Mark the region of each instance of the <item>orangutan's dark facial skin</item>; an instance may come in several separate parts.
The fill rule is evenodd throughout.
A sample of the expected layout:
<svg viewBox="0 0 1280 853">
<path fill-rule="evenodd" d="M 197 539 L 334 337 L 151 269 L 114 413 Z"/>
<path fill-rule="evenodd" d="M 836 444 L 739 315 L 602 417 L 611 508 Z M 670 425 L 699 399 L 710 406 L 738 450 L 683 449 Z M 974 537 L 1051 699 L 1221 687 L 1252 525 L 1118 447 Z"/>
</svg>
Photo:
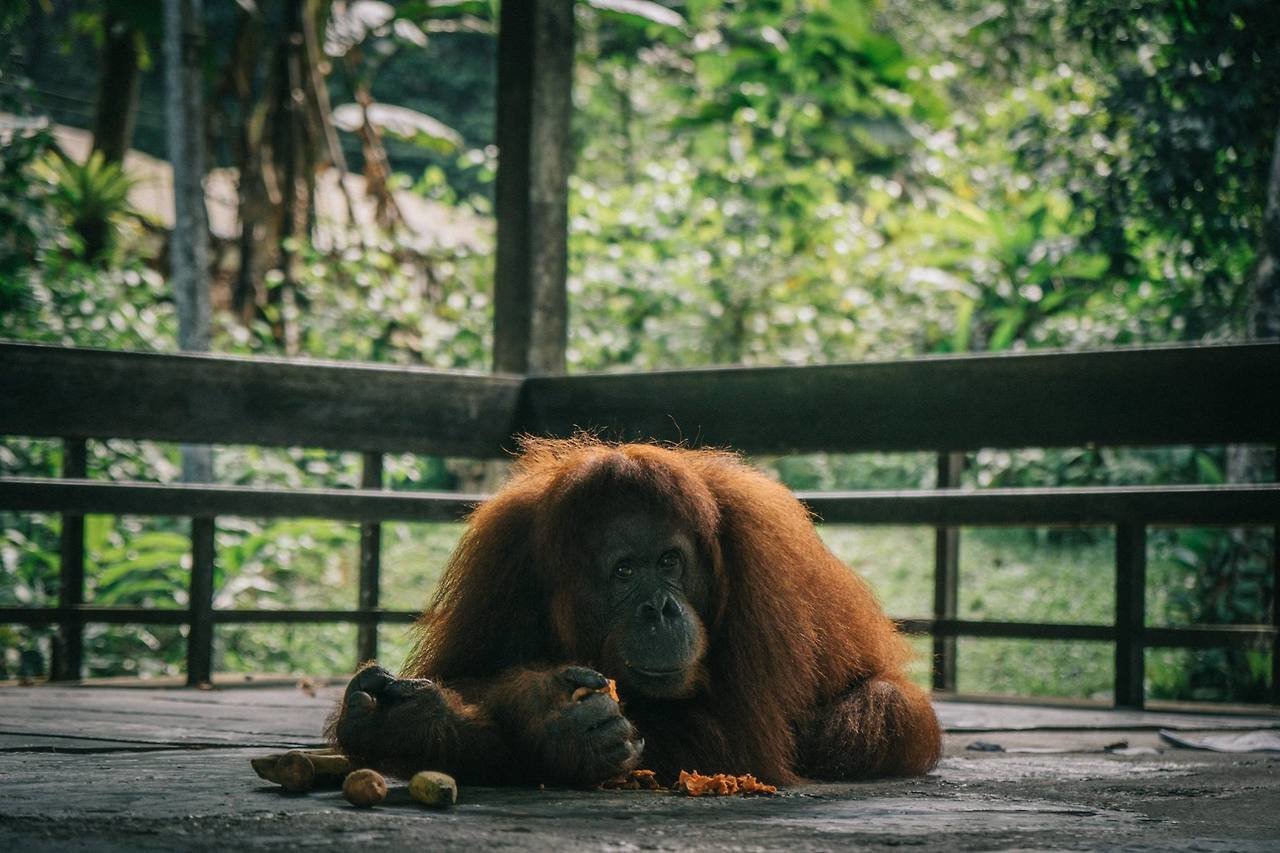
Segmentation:
<svg viewBox="0 0 1280 853">
<path fill-rule="evenodd" d="M 692 536 L 679 525 L 659 515 L 638 510 L 613 517 L 599 532 L 592 574 L 607 592 L 603 597 L 607 630 L 602 658 L 605 671 L 615 674 L 622 688 L 653 698 L 674 698 L 689 694 L 699 679 L 706 648 L 706 632 L 697 611 L 705 596 L 707 575 Z"/>
</svg>

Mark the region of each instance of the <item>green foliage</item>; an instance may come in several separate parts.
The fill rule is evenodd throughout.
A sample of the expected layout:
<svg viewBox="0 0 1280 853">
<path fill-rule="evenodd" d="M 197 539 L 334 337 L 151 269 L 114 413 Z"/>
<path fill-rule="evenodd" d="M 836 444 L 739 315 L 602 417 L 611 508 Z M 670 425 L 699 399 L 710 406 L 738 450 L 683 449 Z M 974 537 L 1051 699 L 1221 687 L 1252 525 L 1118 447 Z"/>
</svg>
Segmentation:
<svg viewBox="0 0 1280 853">
<path fill-rule="evenodd" d="M 37 172 L 46 178 L 53 187 L 48 198 L 54 211 L 62 216 L 76 239 L 73 245 L 74 254 L 90 262 L 97 261 L 114 248 L 114 232 L 121 221 L 137 215 L 130 204 L 128 196 L 135 183 L 125 172 L 121 164 L 107 162 L 101 152 L 93 152 L 85 163 L 81 164 L 58 152 L 56 156 L 47 157 L 36 165 Z"/>
<path fill-rule="evenodd" d="M 898 0 L 696 0 L 671 4 L 580 2 L 570 220 L 570 369 L 642 369 L 722 363 L 811 363 L 936 353 L 1240 338 L 1268 165 L 1280 109 L 1280 18 L 1270 1 L 961 0 L 926 5 Z M 463 218 L 466 239 L 446 244 L 407 234 L 336 234 L 291 247 L 299 258 L 295 303 L 270 301 L 252 323 L 218 312 L 214 348 L 227 353 L 278 352 L 275 312 L 294 311 L 299 355 L 484 369 L 490 349 L 493 27 L 498 6 L 486 0 L 439 4 L 418 1 L 363 7 L 376 15 L 332 51 L 334 103 L 354 101 L 357 87 L 411 111 L 405 130 L 437 150 L 388 139 L 391 163 L 412 174 L 391 179 Z M 0 145 L 0 337 L 112 348 L 173 350 L 176 322 L 154 245 L 109 238 L 129 216 L 125 175 L 46 159 L 51 137 L 36 122 Z M 966 531 L 961 602 L 968 616 L 1096 622 L 1110 620 L 1111 538 L 1103 531 Z M 350 606 L 354 597 L 355 529 L 331 522 L 226 519 L 219 526 L 219 607 Z M 1261 531 L 1172 530 L 1151 537 L 1151 623 L 1262 622 L 1272 591 Z M 964 477 L 974 487 L 1221 482 L 1229 466 L 1224 448 L 981 450 Z M 95 601 L 182 606 L 185 527 L 175 520 L 92 519 Z M 1110 650 L 1100 644 L 961 643 L 962 688 L 1102 695 L 1110 690 Z M 866 572 L 895 615 L 922 615 L 930 606 L 931 532 L 828 529 L 822 532 L 844 558 Z M 225 625 L 216 634 L 219 668 L 336 671 L 350 667 L 351 630 Z M 811 455 L 759 460 L 795 489 L 931 487 L 932 455 Z M 1188 656 L 1152 652 L 1149 690 L 1157 697 L 1258 699 L 1267 679 L 1265 656 L 1209 651 Z M 288 487 L 357 485 L 358 461 L 348 453 L 220 448 L 219 481 Z M 0 599 L 47 604 L 56 596 L 57 518 L 31 515 L 5 520 Z M 459 532 L 455 526 L 387 526 L 387 588 L 396 608 L 421 606 Z M 178 631 L 126 627 L 89 631 L 91 672 L 175 672 L 183 662 Z M 166 480 L 177 477 L 177 448 L 116 440 L 93 445 L 92 476 Z M 409 456 L 388 459 L 388 480 L 397 488 L 456 488 L 459 465 Z M 0 470 L 55 474 L 57 448 L 12 437 L 0 446 Z M 10 649 L 39 645 L 48 633 L 3 630 Z M 235 272 L 221 269 L 215 297 Z"/>
<path fill-rule="evenodd" d="M 0 316 L 21 310 L 29 300 L 22 280 L 26 271 L 44 261 L 47 250 L 66 244 L 65 235 L 48 204 L 50 187 L 32 174 L 32 166 L 45 156 L 53 141 L 45 120 L 28 118 L 20 128 L 0 132 Z M 0 112 L 22 106 L 22 102 L 0 85 Z M 0 74 L 0 84 L 7 82 Z"/>
</svg>

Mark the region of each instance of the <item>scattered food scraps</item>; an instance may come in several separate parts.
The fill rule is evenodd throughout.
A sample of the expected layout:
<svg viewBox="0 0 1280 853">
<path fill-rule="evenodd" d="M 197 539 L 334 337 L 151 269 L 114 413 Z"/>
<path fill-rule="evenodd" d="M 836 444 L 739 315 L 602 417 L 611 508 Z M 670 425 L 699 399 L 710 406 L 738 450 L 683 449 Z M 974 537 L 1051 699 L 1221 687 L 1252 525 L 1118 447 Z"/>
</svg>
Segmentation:
<svg viewBox="0 0 1280 853">
<path fill-rule="evenodd" d="M 724 796 L 735 794 L 759 794 L 770 795 L 778 793 L 776 786 L 764 784 L 750 774 L 737 776 L 726 774 L 703 775 L 695 771 L 691 773 L 682 770 L 673 790 L 691 797 L 707 795 Z"/>
<path fill-rule="evenodd" d="M 608 679 L 605 687 L 596 689 L 588 687 L 580 687 L 574 690 L 572 697 L 572 701 L 581 701 L 596 693 L 603 693 L 607 695 L 616 702 L 621 702 L 616 687 L 616 681 L 612 679 Z"/>
<path fill-rule="evenodd" d="M 601 788 L 607 790 L 636 790 L 663 791 L 668 790 L 657 780 L 655 771 L 644 769 L 632 770 L 629 774 L 602 783 Z"/>
</svg>

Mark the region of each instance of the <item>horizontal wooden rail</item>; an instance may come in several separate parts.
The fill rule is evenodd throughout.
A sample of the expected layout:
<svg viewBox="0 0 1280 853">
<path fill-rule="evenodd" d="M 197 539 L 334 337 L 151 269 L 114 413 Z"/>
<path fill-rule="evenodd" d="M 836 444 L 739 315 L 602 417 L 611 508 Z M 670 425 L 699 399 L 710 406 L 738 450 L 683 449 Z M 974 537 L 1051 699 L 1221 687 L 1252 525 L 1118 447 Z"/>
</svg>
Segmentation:
<svg viewBox="0 0 1280 853">
<path fill-rule="evenodd" d="M 1280 515 L 1280 484 L 1209 486 L 1157 486 L 1062 488 L 1021 488 L 970 490 L 951 489 L 881 492 L 802 492 L 797 494 L 821 520 L 830 523 L 885 524 L 925 524 L 935 526 L 1067 526 L 1106 525 L 1121 522 L 1176 525 L 1267 524 Z"/>
<path fill-rule="evenodd" d="M 37 626 L 55 624 L 72 616 L 87 624 L 133 624 L 186 625 L 192 622 L 187 608 L 164 608 L 125 606 L 119 607 L 84 605 L 76 607 L 0 607 L 0 624 L 21 624 Z M 263 609 L 215 610 L 211 612 L 214 624 L 283 624 L 336 623 L 370 624 L 387 623 L 412 623 L 420 616 L 419 611 L 319 609 Z"/>
<path fill-rule="evenodd" d="M 729 446 L 746 453 L 936 451 L 949 474 L 936 490 L 800 493 L 815 515 L 829 523 L 928 525 L 939 530 L 934 616 L 903 621 L 906 630 L 932 635 L 944 652 L 957 636 L 1105 642 L 1115 645 L 1117 705 L 1142 706 L 1145 648 L 1245 647 L 1272 650 L 1274 695 L 1280 700 L 1280 628 L 1260 625 L 1152 627 L 1145 624 L 1145 563 L 1149 528 L 1160 525 L 1268 525 L 1280 518 L 1280 484 L 964 490 L 956 488 L 967 449 L 1023 447 L 1280 443 L 1280 399 L 1266 391 L 1280 386 L 1280 341 L 1248 344 L 1133 348 L 1094 352 L 974 355 L 811 367 L 738 368 L 559 377 L 520 377 L 375 365 L 96 351 L 0 342 L 0 435 L 59 436 L 66 445 L 63 479 L 0 478 L 0 510 L 64 513 L 60 607 L 0 607 L 0 623 L 59 626 L 54 677 L 77 677 L 81 628 L 86 623 L 190 625 L 187 677 L 195 683 L 210 677 L 214 624 L 346 623 L 359 625 L 362 656 L 376 650 L 378 624 L 411 622 L 417 614 L 379 608 L 378 573 L 381 521 L 434 522 L 462 519 L 484 495 L 379 490 L 382 453 L 405 452 L 485 458 L 504 454 L 522 433 L 564 436 L 585 428 L 613 438 L 682 441 L 693 446 Z M 1116 531 L 1116 612 L 1112 625 L 973 621 L 954 618 L 955 530 L 961 526 L 1108 526 Z M 353 610 L 213 610 L 214 527 L 219 516 L 326 518 L 361 523 L 361 605 Z M 84 478 L 85 438 L 127 438 L 177 442 L 319 447 L 364 452 L 362 489 L 283 489 L 212 485 L 103 482 Z M 184 610 L 84 605 L 77 520 L 89 512 L 192 518 L 192 604 Z M 935 661 L 935 683 L 946 683 L 952 668 Z M 1272 557 L 1280 579 L 1280 549 Z"/>
<path fill-rule="evenodd" d="M 985 526 L 1105 525 L 1128 521 L 1149 524 L 1269 524 L 1280 515 L 1280 484 L 1209 486 L 1174 486 L 841 492 L 802 492 L 797 494 L 823 522 L 874 525 Z M 303 517 L 358 521 L 438 522 L 460 520 L 486 496 L 478 494 L 345 489 L 284 489 L 195 484 L 163 484 L 24 477 L 0 478 L 0 508 L 15 511 L 32 511 L 180 516 Z"/>
<path fill-rule="evenodd" d="M 474 494 L 346 489 L 285 489 L 196 484 L 163 484 L 42 478 L 14 477 L 0 479 L 0 508 L 19 511 L 75 512 L 171 516 L 234 516 L 254 518 L 322 518 L 335 520 L 437 522 L 460 520 L 486 496 Z"/>
<path fill-rule="evenodd" d="M 927 618 L 896 619 L 906 633 L 970 638 L 1114 642 L 1118 631 L 1111 625 L 961 620 L 938 620 Z M 184 608 L 116 607 L 83 605 L 76 607 L 0 607 L 0 624 L 51 625 L 74 616 L 83 624 L 131 624 L 190 625 L 190 612 Z M 389 610 L 295 609 L 213 610 L 213 624 L 407 624 L 415 622 L 420 614 L 416 611 Z M 1145 647 L 1195 648 L 1242 647 L 1266 650 L 1280 633 L 1280 629 L 1266 625 L 1198 625 L 1173 627 L 1149 627 L 1142 633 Z"/>
<path fill-rule="evenodd" d="M 733 447 L 748 453 L 960 450 L 980 448 L 1266 442 L 1280 440 L 1280 401 L 1261 390 L 1280 386 L 1280 343 L 1132 348 L 1090 352 L 1046 352 L 934 357 L 888 362 L 795 367 L 741 368 L 530 378 L 393 366 L 186 354 L 129 353 L 0 342 L 0 434 L 131 438 L 181 442 L 325 447 L 334 449 L 482 457 L 502 456 L 516 433 L 568 435 L 581 426 L 614 435 Z"/>
<path fill-rule="evenodd" d="M 0 434 L 145 439 L 174 442 L 292 446 L 489 458 L 503 455 L 517 426 L 513 422 L 522 381 L 521 377 L 397 366 L 187 354 L 120 352 L 0 342 Z"/>
<path fill-rule="evenodd" d="M 1085 352 L 1047 352 L 918 358 L 907 361 L 802 367 L 722 368 L 644 373 L 529 378 L 523 390 L 519 426 L 530 433 L 564 435 L 581 426 L 624 438 L 641 437 L 728 447 L 751 453 L 967 450 L 980 448 L 1274 442 L 1280 437 L 1280 396 L 1262 390 L 1280 388 L 1280 343 L 1158 347 Z"/>
<path fill-rule="evenodd" d="M 1048 623 L 950 619 L 910 618 L 897 621 L 903 631 L 914 634 L 995 639 L 1024 639 L 1070 641 L 1116 642 L 1119 632 L 1115 625 Z M 1270 643 L 1280 637 L 1280 629 L 1271 625 L 1207 625 L 1156 627 L 1145 627 L 1141 633 L 1142 644 L 1146 647 L 1193 648 L 1243 647 L 1266 651 Z"/>
</svg>

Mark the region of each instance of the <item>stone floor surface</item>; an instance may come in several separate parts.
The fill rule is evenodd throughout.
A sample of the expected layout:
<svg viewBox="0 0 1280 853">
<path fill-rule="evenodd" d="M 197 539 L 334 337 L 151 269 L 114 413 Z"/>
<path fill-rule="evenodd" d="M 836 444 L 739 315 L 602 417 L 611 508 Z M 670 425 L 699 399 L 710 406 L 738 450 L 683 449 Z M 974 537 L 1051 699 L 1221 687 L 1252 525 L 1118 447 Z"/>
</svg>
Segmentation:
<svg viewBox="0 0 1280 853">
<path fill-rule="evenodd" d="M 1280 851 L 1280 752 L 1229 754 L 1175 748 L 1157 735 L 1160 728 L 1191 732 L 1280 729 L 1280 717 L 1102 711 L 939 701 L 938 711 L 948 731 L 946 756 L 937 771 L 924 778 L 860 784 L 814 784 L 787 789 L 774 798 L 688 798 L 661 793 L 463 788 L 456 809 L 432 812 L 409 800 L 402 786 L 375 810 L 354 810 L 334 791 L 287 796 L 256 778 L 248 758 L 291 747 L 315 745 L 338 688 L 260 687 L 212 690 L 44 687 L 0 687 L 0 850 L 346 849 L 373 850 L 833 850 L 907 848 L 913 850 L 1093 850 Z"/>
</svg>

